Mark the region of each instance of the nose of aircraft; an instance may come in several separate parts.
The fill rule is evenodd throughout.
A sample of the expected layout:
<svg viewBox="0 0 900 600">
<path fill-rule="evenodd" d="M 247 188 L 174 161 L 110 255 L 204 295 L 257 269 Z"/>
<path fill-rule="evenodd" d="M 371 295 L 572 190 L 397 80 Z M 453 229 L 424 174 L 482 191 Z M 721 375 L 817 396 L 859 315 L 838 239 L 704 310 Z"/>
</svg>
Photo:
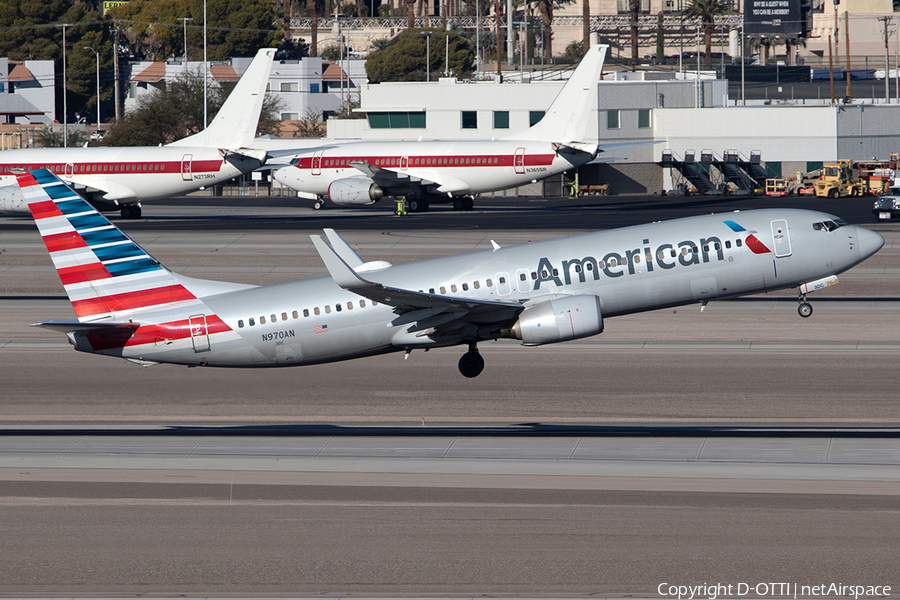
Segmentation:
<svg viewBox="0 0 900 600">
<path fill-rule="evenodd" d="M 861 227 L 857 227 L 857 233 L 860 255 L 863 259 L 872 255 L 882 248 L 885 240 L 881 235 L 873 231 Z"/>
</svg>

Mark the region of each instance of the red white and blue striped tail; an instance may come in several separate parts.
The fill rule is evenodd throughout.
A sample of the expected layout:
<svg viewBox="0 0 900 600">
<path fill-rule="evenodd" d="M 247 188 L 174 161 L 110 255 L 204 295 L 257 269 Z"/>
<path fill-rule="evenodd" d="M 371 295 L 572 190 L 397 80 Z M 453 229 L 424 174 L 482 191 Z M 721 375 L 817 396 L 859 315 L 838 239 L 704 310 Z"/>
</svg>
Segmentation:
<svg viewBox="0 0 900 600">
<path fill-rule="evenodd" d="M 48 170 L 42 169 L 17 175 L 18 182 L 79 321 L 90 322 L 101 320 L 128 321 L 139 313 L 170 307 L 175 308 L 199 302 L 196 297 L 179 282 L 174 274 L 163 266 Z"/>
</svg>

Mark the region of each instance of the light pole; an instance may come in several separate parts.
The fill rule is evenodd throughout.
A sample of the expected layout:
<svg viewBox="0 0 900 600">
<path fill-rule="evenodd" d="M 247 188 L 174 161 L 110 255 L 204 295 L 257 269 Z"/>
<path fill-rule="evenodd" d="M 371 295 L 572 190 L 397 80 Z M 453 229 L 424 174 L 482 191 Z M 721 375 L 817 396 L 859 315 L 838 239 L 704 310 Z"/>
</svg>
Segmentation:
<svg viewBox="0 0 900 600">
<path fill-rule="evenodd" d="M 454 27 L 452 23 L 448 23 L 446 27 L 445 36 L 445 68 L 444 77 L 450 77 L 449 62 L 449 34 L 453 29 Z"/>
<path fill-rule="evenodd" d="M 208 108 L 208 102 L 207 98 L 208 94 L 207 89 L 208 68 L 207 55 L 207 2 L 204 0 L 203 38 L 204 44 L 204 59 L 203 73 L 204 83 L 204 118 L 203 129 L 206 129 L 208 122 L 207 112 Z"/>
<path fill-rule="evenodd" d="M 101 129 L 100 93 L 100 72 L 99 53 L 91 47 L 84 47 L 85 50 L 89 50 L 95 54 L 96 60 L 96 73 L 97 115 L 97 132 L 99 137 Z"/>
<path fill-rule="evenodd" d="M 434 31 L 426 31 L 424 32 L 420 32 L 420 35 L 424 35 L 426 38 L 426 60 L 425 58 L 426 66 L 426 82 L 430 82 L 430 38 Z"/>
<path fill-rule="evenodd" d="M 187 46 L 186 37 L 186 28 L 188 20 L 189 21 L 193 22 L 193 18 L 189 17 L 181 17 L 176 20 L 181 21 L 183 24 L 184 48 L 184 57 L 185 67 L 186 67 L 188 60 Z"/>
<path fill-rule="evenodd" d="M 67 90 L 66 51 L 66 28 L 73 25 L 69 23 L 56 25 L 58 27 L 62 27 L 63 62 L 63 100 L 64 108 L 63 112 L 64 122 L 64 148 L 67 148 L 68 135 L 67 120 Z"/>
</svg>

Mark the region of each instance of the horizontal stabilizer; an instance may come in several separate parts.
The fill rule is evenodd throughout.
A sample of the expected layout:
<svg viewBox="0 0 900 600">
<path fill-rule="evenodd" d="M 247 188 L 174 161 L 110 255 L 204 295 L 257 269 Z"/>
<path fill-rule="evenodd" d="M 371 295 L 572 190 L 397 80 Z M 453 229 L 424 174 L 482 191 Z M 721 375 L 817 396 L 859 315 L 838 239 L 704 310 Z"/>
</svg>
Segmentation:
<svg viewBox="0 0 900 600">
<path fill-rule="evenodd" d="M 117 329 L 124 330 L 135 330 L 139 328 L 139 324 L 131 322 L 82 322 L 75 320 L 57 320 L 46 320 L 39 323 L 31 324 L 32 327 L 39 327 L 63 333 L 82 331 L 111 330 Z"/>
</svg>

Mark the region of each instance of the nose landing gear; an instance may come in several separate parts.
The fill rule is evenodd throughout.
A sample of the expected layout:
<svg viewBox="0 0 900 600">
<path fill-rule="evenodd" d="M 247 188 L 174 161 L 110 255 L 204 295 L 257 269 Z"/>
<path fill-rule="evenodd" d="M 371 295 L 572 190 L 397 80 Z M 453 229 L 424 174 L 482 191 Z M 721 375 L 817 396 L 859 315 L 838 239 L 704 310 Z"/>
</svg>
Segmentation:
<svg viewBox="0 0 900 600">
<path fill-rule="evenodd" d="M 813 312 L 813 308 L 811 304 L 806 301 L 806 294 L 801 292 L 798 297 L 799 306 L 798 307 L 798 312 L 801 317 L 806 318 L 810 317 Z"/>
<path fill-rule="evenodd" d="M 468 351 L 460 359 L 458 365 L 459 370 L 462 375 L 468 378 L 473 378 L 478 376 L 483 371 L 484 365 L 484 360 L 478 351 L 475 343 L 470 343 Z"/>
</svg>

